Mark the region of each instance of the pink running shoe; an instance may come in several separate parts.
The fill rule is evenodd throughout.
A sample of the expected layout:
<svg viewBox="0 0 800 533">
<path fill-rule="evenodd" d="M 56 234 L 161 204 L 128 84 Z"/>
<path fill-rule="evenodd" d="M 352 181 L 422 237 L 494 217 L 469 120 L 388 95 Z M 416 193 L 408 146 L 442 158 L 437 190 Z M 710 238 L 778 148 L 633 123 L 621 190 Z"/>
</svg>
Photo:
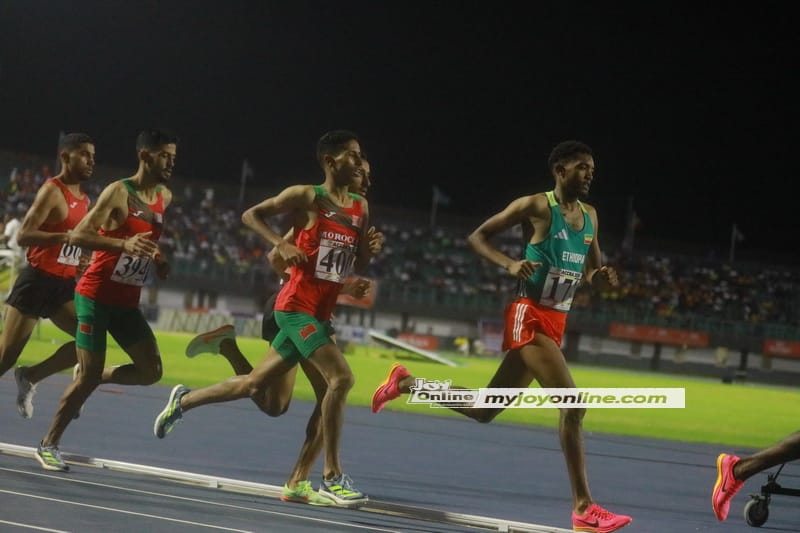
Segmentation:
<svg viewBox="0 0 800 533">
<path fill-rule="evenodd" d="M 717 518 L 720 522 L 726 520 L 730 506 L 730 502 L 733 497 L 742 487 L 744 483 L 743 481 L 738 481 L 734 478 L 733 471 L 734 465 L 739 462 L 740 458 L 736 456 L 722 453 L 717 457 L 717 470 L 718 474 L 712 495 L 712 507 Z"/>
<path fill-rule="evenodd" d="M 582 515 L 578 515 L 573 511 L 572 516 L 573 530 L 578 531 L 596 533 L 607 533 L 615 531 L 631 523 L 633 519 L 629 516 L 614 514 L 593 502 Z"/>
<path fill-rule="evenodd" d="M 401 394 L 399 390 L 399 382 L 404 378 L 411 375 L 406 368 L 398 363 L 392 365 L 385 381 L 378 387 L 373 395 L 371 409 L 373 413 L 378 413 L 383 409 L 386 403 L 399 397 Z"/>
</svg>

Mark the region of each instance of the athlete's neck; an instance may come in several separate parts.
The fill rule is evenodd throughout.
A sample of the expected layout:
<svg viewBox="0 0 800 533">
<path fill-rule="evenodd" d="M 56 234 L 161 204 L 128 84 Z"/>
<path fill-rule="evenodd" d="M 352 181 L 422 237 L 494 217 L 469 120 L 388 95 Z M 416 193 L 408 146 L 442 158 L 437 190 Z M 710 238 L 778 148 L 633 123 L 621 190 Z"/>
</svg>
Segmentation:
<svg viewBox="0 0 800 533">
<path fill-rule="evenodd" d="M 570 196 L 565 194 L 557 188 L 552 191 L 554 196 L 554 197 L 559 206 L 569 209 L 577 207 L 578 203 L 578 196 Z"/>
<path fill-rule="evenodd" d="M 156 188 L 161 184 L 158 179 L 149 176 L 141 170 L 129 178 L 130 183 L 136 191 L 139 197 L 147 203 L 151 204 L 155 202 L 157 197 Z"/>
<path fill-rule="evenodd" d="M 65 171 L 64 170 L 53 178 L 57 179 L 62 182 L 73 195 L 78 196 L 82 195 L 81 185 L 81 181 L 80 179 L 69 174 Z"/>
<path fill-rule="evenodd" d="M 334 203 L 342 207 L 348 207 L 351 205 L 352 201 L 349 195 L 349 190 L 348 186 L 339 186 L 332 183 L 326 182 L 323 186 Z"/>
</svg>

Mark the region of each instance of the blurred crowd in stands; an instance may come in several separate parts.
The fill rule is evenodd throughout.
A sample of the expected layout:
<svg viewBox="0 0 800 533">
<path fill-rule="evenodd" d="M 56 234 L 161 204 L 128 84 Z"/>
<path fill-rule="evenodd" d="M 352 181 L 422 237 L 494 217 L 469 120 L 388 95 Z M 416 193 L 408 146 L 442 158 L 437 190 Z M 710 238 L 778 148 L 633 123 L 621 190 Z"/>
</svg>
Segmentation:
<svg viewBox="0 0 800 533">
<path fill-rule="evenodd" d="M 800 274 L 796 267 L 761 264 L 729 264 L 725 261 L 686 256 L 643 253 L 624 253 L 607 238 L 604 242 L 607 263 L 617 266 L 622 282 L 618 290 L 603 294 L 582 287 L 576 294 L 574 308 L 600 311 L 622 306 L 637 314 L 676 317 L 692 314 L 753 323 L 776 323 L 800 327 Z M 241 210 L 236 196 L 210 188 L 188 185 L 184 183 L 173 186 L 174 202 L 169 210 L 161 247 L 181 267 L 174 271 L 211 284 L 229 282 L 252 283 L 255 274 L 267 286 L 277 283 L 265 262 L 266 245 L 257 235 L 245 229 L 240 220 Z M 516 281 L 494 266 L 482 261 L 467 247 L 466 236 L 473 227 L 440 227 L 433 229 L 424 223 L 425 217 L 381 217 L 380 209 L 375 209 L 373 217 L 387 237 L 384 253 L 372 262 L 370 274 L 375 279 L 422 286 L 441 295 L 446 303 L 448 295 L 475 296 L 515 295 Z M 3 230 L 15 218 L 19 220 L 30 205 L 38 188 L 52 173 L 47 165 L 36 167 L 0 168 L 0 203 L 4 217 Z M 523 249 L 521 235 L 504 235 L 499 242 L 509 256 L 520 256 Z M 92 180 L 85 187 L 93 201 L 108 181 Z M 0 247 L 8 247 L 8 237 L 0 238 Z"/>
</svg>

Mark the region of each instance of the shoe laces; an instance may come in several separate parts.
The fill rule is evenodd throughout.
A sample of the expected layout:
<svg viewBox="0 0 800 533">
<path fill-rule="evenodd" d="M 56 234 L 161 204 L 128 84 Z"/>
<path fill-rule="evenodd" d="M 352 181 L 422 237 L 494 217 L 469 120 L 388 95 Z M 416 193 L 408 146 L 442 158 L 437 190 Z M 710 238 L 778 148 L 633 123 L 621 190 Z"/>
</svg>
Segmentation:
<svg viewBox="0 0 800 533">
<path fill-rule="evenodd" d="M 328 483 L 334 484 L 338 485 L 347 490 L 352 490 L 353 486 L 353 482 L 349 475 L 343 473 L 335 477 L 328 481 Z"/>
<path fill-rule="evenodd" d="M 593 504 L 587 511 L 587 513 L 600 519 L 610 519 L 614 517 L 614 514 L 607 510 L 596 504 Z"/>
<path fill-rule="evenodd" d="M 297 483 L 296 491 L 300 494 L 306 496 L 313 492 L 310 481 L 304 480 L 306 481 L 301 481 Z"/>
</svg>

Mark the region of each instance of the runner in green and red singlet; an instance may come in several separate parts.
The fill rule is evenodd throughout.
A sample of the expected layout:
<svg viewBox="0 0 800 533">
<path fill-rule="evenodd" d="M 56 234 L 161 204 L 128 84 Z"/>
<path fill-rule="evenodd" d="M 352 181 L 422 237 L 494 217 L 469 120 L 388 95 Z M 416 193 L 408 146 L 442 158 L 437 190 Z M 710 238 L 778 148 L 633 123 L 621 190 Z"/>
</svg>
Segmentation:
<svg viewBox="0 0 800 533">
<path fill-rule="evenodd" d="M 36 457 L 45 469 L 65 471 L 69 469 L 61 458 L 58 446 L 67 426 L 99 383 L 116 383 L 126 385 L 148 385 L 158 381 L 162 374 L 162 364 L 155 338 L 139 307 L 141 289 L 151 268 L 162 279 L 168 275 L 169 266 L 158 250 L 156 242 L 161 234 L 164 211 L 171 201 L 173 195 L 164 185 L 171 177 L 176 155 L 177 139 L 171 134 L 158 130 L 145 130 L 137 137 L 139 168 L 132 177 L 114 182 L 103 190 L 95 206 L 71 233 L 70 242 L 95 251 L 92 262 L 76 287 L 75 302 L 78 320 L 76 338 L 79 369 L 75 379 L 65 392 L 49 430 L 39 446 Z M 111 334 L 133 363 L 105 368 L 107 332 Z"/>
<path fill-rule="evenodd" d="M 526 388 L 535 380 L 544 388 L 574 388 L 575 384 L 560 347 L 575 289 L 581 282 L 606 288 L 619 284 L 613 267 L 603 266 L 598 237 L 598 222 L 595 208 L 579 200 L 587 196 L 594 177 L 595 163 L 591 147 L 576 141 L 558 143 L 548 158 L 548 167 L 555 181 L 554 190 L 518 198 L 482 224 L 468 237 L 469 244 L 480 256 L 504 269 L 509 275 L 523 282 L 525 296 L 517 299 L 507 308 L 503 349 L 508 351 L 489 384 L 488 388 Z M 587 481 L 582 433 L 582 420 L 586 409 L 566 408 L 560 411 L 560 440 L 572 488 L 572 524 L 576 531 L 610 533 L 630 523 L 631 517 L 607 511 L 593 501 Z M 409 392 L 415 380 L 402 365 L 394 364 L 385 381 L 374 391 L 372 411 L 378 413 L 387 402 Z M 525 258 L 511 258 L 491 243 L 490 238 L 519 225 L 525 237 Z M 504 409 L 453 407 L 456 411 L 477 421 L 489 423 Z"/>
<path fill-rule="evenodd" d="M 355 179 L 363 176 L 363 157 L 357 135 L 346 131 L 334 131 L 323 135 L 318 144 L 318 161 L 326 176 L 322 186 L 306 185 L 293 186 L 249 209 L 243 214 L 243 221 L 275 247 L 290 269 L 289 280 L 280 291 L 275 306 L 275 317 L 280 330 L 272 342 L 269 354 L 247 375 L 239 375 L 216 385 L 192 391 L 181 385 L 174 387 L 164 410 L 155 418 L 154 433 L 162 439 L 186 411 L 198 406 L 249 397 L 257 403 L 264 401 L 266 391 L 280 382 L 302 360 L 308 361 L 324 378 L 327 387 L 321 402 L 322 429 L 325 469 L 319 493 L 341 505 L 352 505 L 366 502 L 367 496 L 353 486 L 352 481 L 342 470 L 339 458 L 339 441 L 347 395 L 354 382 L 353 374 L 341 351 L 332 340 L 333 332 L 330 319 L 341 289 L 351 271 L 362 272 L 369 263 L 370 253 L 365 228 L 369 228 L 367 200 L 347 190 Z M 322 500 L 312 501 L 311 484 L 306 478 L 313 464 L 314 454 L 301 455 L 296 472 L 304 472 L 297 486 L 297 497 L 318 505 L 330 504 Z M 294 242 L 287 241 L 263 220 L 282 212 L 293 215 Z"/>
</svg>

